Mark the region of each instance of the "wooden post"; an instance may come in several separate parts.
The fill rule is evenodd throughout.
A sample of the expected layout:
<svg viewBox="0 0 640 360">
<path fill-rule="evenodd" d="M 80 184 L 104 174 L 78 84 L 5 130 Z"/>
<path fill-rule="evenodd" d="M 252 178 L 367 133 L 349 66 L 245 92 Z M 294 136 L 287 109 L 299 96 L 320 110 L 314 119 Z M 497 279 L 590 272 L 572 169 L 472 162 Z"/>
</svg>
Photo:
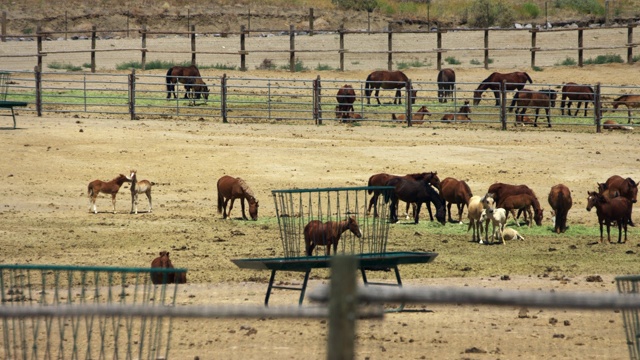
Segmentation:
<svg viewBox="0 0 640 360">
<path fill-rule="evenodd" d="M 532 29 L 534 30 L 530 30 L 531 34 L 531 68 L 535 68 L 536 45 L 537 30 L 538 29 Z"/>
<path fill-rule="evenodd" d="M 191 62 L 192 66 L 197 64 L 196 57 L 196 40 L 195 23 L 194 25 L 190 25 L 191 49 Z"/>
<path fill-rule="evenodd" d="M 631 45 L 633 42 L 633 31 L 634 25 L 630 22 L 627 26 L 627 63 L 632 65 L 633 61 L 633 48 Z"/>
<path fill-rule="evenodd" d="M 129 107 L 130 119 L 132 120 L 136 120 L 135 109 L 135 68 L 131 68 L 131 72 L 128 76 L 129 98 Z"/>
<path fill-rule="evenodd" d="M 500 111 L 501 127 L 502 131 L 507 129 L 507 115 L 506 106 L 507 102 L 506 87 L 506 80 L 503 80 L 500 87 L 501 107 Z"/>
<path fill-rule="evenodd" d="M 393 35 L 392 28 L 392 24 L 390 21 L 388 24 L 388 61 L 387 59 L 388 65 L 388 70 L 391 71 L 393 67 L 393 48 L 392 41 Z"/>
<path fill-rule="evenodd" d="M 289 27 L 290 43 L 290 60 L 289 58 L 290 66 L 290 72 L 295 72 L 295 38 L 294 25 L 291 24 Z"/>
<path fill-rule="evenodd" d="M 356 279 L 357 261 L 354 256 L 337 255 L 332 258 L 331 263 L 331 274 L 329 308 L 329 326 L 327 359 L 342 360 L 346 360 L 355 359 L 355 327 L 357 303 L 357 283 Z"/>
<path fill-rule="evenodd" d="M 371 10 L 368 10 L 367 13 L 367 32 L 370 36 L 371 26 Z"/>
<path fill-rule="evenodd" d="M 490 30 L 486 29 L 484 31 L 484 68 L 487 69 L 488 69 L 489 61 L 489 49 L 488 51 L 489 45 L 489 31 Z"/>
<path fill-rule="evenodd" d="M 240 29 L 240 71 L 246 71 L 246 52 L 245 54 L 246 46 L 245 39 L 246 35 L 245 26 L 241 24 Z"/>
<path fill-rule="evenodd" d="M 35 88 L 35 101 L 37 116 L 40 117 L 42 116 L 42 83 L 41 68 L 37 65 L 35 68 L 34 66 Z"/>
<path fill-rule="evenodd" d="M 442 68 L 442 32 L 439 26 L 437 28 L 437 70 L 441 70 Z"/>
<path fill-rule="evenodd" d="M 313 117 L 316 125 L 322 125 L 321 105 L 320 100 L 321 102 L 321 86 L 320 77 L 319 74 L 313 82 Z"/>
<path fill-rule="evenodd" d="M 42 50 L 43 35 L 41 32 L 41 26 L 37 25 L 36 31 L 37 39 L 37 70 L 38 68 L 40 72 L 42 68 L 42 57 L 43 59 Z"/>
<path fill-rule="evenodd" d="M 221 115 L 223 122 L 224 123 L 228 123 L 227 114 L 227 78 L 226 73 L 222 75 L 221 82 Z"/>
<path fill-rule="evenodd" d="M 141 60 L 141 69 L 145 71 L 146 63 L 146 41 L 147 29 L 146 25 L 142 25 L 141 34 L 141 47 L 142 51 Z"/>
<path fill-rule="evenodd" d="M 609 15 L 609 11 L 610 7 L 609 4 L 609 0 L 605 0 L 604 4 L 605 10 L 605 26 L 608 26 L 609 24 L 610 19 Z"/>
<path fill-rule="evenodd" d="M 412 83 L 410 79 L 405 83 L 405 100 L 406 108 L 405 112 L 406 112 L 407 125 L 408 127 L 412 127 L 412 110 L 411 93 L 410 89 L 412 89 Z"/>
<path fill-rule="evenodd" d="M 578 29 L 578 65 L 579 67 L 583 67 L 583 29 Z"/>
<path fill-rule="evenodd" d="M 344 45 L 344 24 L 341 24 L 339 30 L 339 44 L 340 48 L 339 49 L 340 67 L 340 71 L 344 71 L 344 50 L 345 52 Z"/>
<path fill-rule="evenodd" d="M 596 130 L 597 133 L 601 133 L 601 118 L 602 114 L 601 101 L 601 84 L 597 83 L 594 90 L 595 94 L 594 95 L 594 114 L 595 118 Z M 586 107 L 586 102 L 585 105 Z"/>
<path fill-rule="evenodd" d="M 91 40 L 91 50 L 92 48 L 91 55 L 91 72 L 95 74 L 96 68 L 96 51 L 95 53 L 96 45 L 96 25 L 92 25 Z"/>
<path fill-rule="evenodd" d="M 249 31 L 251 30 L 251 9 L 249 4 L 248 14 L 247 25 L 248 32 Z"/>
<path fill-rule="evenodd" d="M 7 26 L 7 11 L 3 11 L 2 13 L 2 17 L 1 32 L 1 42 L 6 42 Z"/>
<path fill-rule="evenodd" d="M 68 11 L 65 10 L 65 17 L 64 21 L 65 31 L 65 40 L 69 39 L 68 38 Z"/>
<path fill-rule="evenodd" d="M 309 36 L 313 36 L 314 34 L 314 10 L 313 8 L 309 8 Z"/>
</svg>

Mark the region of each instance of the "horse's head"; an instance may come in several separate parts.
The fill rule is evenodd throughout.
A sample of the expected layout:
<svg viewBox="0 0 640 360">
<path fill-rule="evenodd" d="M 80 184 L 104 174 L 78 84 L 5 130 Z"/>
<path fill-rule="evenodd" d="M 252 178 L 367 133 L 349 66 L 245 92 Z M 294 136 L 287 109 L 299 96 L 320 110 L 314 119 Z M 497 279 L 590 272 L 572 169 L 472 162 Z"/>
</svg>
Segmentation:
<svg viewBox="0 0 640 360">
<path fill-rule="evenodd" d="M 410 100 L 412 105 L 415 104 L 417 96 L 417 90 L 412 87 L 411 87 L 409 91 L 410 93 Z"/>
<path fill-rule="evenodd" d="M 493 193 L 488 193 L 480 199 L 484 209 L 494 209 L 496 206 L 495 202 L 494 195 Z"/>
<path fill-rule="evenodd" d="M 633 179 L 629 178 L 628 177 L 625 181 L 625 186 L 627 186 L 627 193 L 631 195 L 630 196 L 632 203 L 636 203 L 637 201 L 637 196 L 638 188 L 637 184 Z"/>
<path fill-rule="evenodd" d="M 431 116 L 431 114 L 427 107 L 423 105 L 418 109 L 417 113 L 420 114 L 420 113 L 429 116 Z"/>
<path fill-rule="evenodd" d="M 438 221 L 439 222 L 443 225 L 447 224 L 446 223 L 446 209 L 443 201 L 443 205 L 439 207 L 437 207 L 435 216 Z"/>
<path fill-rule="evenodd" d="M 258 215 L 259 201 L 254 198 L 249 198 L 248 203 L 249 201 L 249 213 L 252 219 L 252 220 L 256 221 L 258 219 Z"/>
<path fill-rule="evenodd" d="M 586 210 L 589 211 L 597 204 L 603 201 L 604 198 L 602 194 L 595 192 L 588 191 L 587 205 Z"/>
<path fill-rule="evenodd" d="M 534 216 L 534 220 L 536 224 L 536 225 L 540 226 L 542 225 L 543 213 L 543 209 L 541 208 L 539 208 L 535 210 Z"/>
<path fill-rule="evenodd" d="M 127 176 L 123 174 L 119 174 L 117 178 L 115 179 L 117 184 L 123 185 L 122 184 L 125 182 L 130 182 L 132 181 L 130 177 L 127 177 Z"/>
<path fill-rule="evenodd" d="M 480 103 L 482 95 L 483 91 L 484 93 L 484 89 L 481 84 L 473 93 L 473 105 L 476 106 Z"/>
<path fill-rule="evenodd" d="M 348 223 L 348 228 L 356 237 L 360 238 L 362 237 L 362 233 L 356 220 L 354 216 L 351 216 L 347 219 Z"/>
<path fill-rule="evenodd" d="M 156 258 L 152 264 L 152 267 L 159 268 L 173 268 L 173 266 L 169 257 L 169 252 L 167 251 L 161 251 L 158 258 Z"/>
<path fill-rule="evenodd" d="M 206 101 L 209 97 L 209 90 L 207 86 L 205 85 L 204 84 L 201 88 L 202 95 Z"/>
</svg>

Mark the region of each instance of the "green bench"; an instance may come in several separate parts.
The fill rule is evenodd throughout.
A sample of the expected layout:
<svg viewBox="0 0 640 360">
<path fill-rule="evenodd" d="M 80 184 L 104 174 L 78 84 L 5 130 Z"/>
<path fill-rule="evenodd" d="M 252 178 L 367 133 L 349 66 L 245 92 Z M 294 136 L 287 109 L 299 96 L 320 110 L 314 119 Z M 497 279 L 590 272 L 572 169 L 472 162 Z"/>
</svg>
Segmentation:
<svg viewBox="0 0 640 360">
<path fill-rule="evenodd" d="M 11 114 L 5 116 L 11 116 L 13 119 L 13 128 L 16 129 L 16 119 L 14 109 L 14 107 L 25 107 L 29 104 L 27 102 L 17 101 L 10 101 L 6 100 L 7 96 L 7 92 L 10 81 L 10 73 L 6 72 L 0 72 L 0 108 L 10 109 Z"/>
</svg>

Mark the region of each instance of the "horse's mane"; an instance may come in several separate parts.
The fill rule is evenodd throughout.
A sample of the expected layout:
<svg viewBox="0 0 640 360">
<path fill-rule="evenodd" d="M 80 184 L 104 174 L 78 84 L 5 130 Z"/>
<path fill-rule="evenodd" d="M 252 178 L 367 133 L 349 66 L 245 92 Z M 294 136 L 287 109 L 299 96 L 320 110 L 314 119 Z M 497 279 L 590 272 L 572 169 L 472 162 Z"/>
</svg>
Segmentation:
<svg viewBox="0 0 640 360">
<path fill-rule="evenodd" d="M 240 186 L 247 196 L 255 199 L 255 195 L 254 193 L 243 179 L 238 177 L 239 178 L 235 178 L 238 180 Z"/>
</svg>

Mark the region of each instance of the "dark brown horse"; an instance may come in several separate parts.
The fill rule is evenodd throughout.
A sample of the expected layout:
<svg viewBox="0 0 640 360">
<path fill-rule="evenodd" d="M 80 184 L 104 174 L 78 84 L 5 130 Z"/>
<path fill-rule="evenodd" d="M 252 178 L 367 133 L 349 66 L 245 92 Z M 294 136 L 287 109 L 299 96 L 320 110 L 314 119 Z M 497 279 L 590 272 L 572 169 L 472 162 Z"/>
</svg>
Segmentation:
<svg viewBox="0 0 640 360">
<path fill-rule="evenodd" d="M 466 122 L 471 122 L 469 115 L 471 111 L 468 100 L 465 100 L 464 105 L 460 107 L 457 113 L 449 113 L 444 115 L 441 119 L 443 123 Z"/>
<path fill-rule="evenodd" d="M 182 283 L 186 283 L 186 273 L 178 272 L 180 273 L 167 273 L 151 272 L 151 279 L 153 284 L 161 284 Z M 173 269 L 174 267 L 169 257 L 169 252 L 165 251 L 161 251 L 159 254 L 159 257 L 155 258 L 151 263 L 151 268 Z"/>
<path fill-rule="evenodd" d="M 453 222 L 451 214 L 451 205 L 455 203 L 458 209 L 459 223 L 462 223 L 462 214 L 465 206 L 468 204 L 469 200 L 473 195 L 471 189 L 465 181 L 456 179 L 451 177 L 447 177 L 441 181 L 441 194 L 446 204 L 448 215 L 448 221 Z"/>
<path fill-rule="evenodd" d="M 397 212 L 398 200 L 416 204 L 414 211 L 414 220 L 415 224 L 419 224 L 419 214 L 423 203 L 428 204 L 433 202 L 436 208 L 436 218 L 443 226 L 446 222 L 446 211 L 444 203 L 437 191 L 431 186 L 427 180 L 423 179 L 418 181 L 402 177 L 397 177 L 389 180 L 385 185 L 396 187 L 391 196 L 390 216 L 390 220 L 393 224 L 398 221 Z"/>
<path fill-rule="evenodd" d="M 562 88 L 562 98 L 560 106 L 561 108 L 561 114 L 564 115 L 565 100 L 566 100 L 567 112 L 568 115 L 571 116 L 570 108 L 572 104 L 572 100 L 577 102 L 575 113 L 574 116 L 576 116 L 582 103 L 584 103 L 584 116 L 587 116 L 587 109 L 589 102 L 594 102 L 594 91 L 592 87 L 588 85 L 579 85 L 573 82 L 567 82 Z"/>
<path fill-rule="evenodd" d="M 612 104 L 614 109 L 617 110 L 619 106 L 623 105 L 627 107 L 628 115 L 628 123 L 632 123 L 632 117 L 631 108 L 640 108 L 640 95 L 622 95 L 614 100 Z"/>
<path fill-rule="evenodd" d="M 355 102 L 356 98 L 356 93 L 351 85 L 343 85 L 338 91 L 336 99 L 338 103 L 337 113 L 340 112 L 340 118 L 344 118 L 349 113 L 354 111 L 353 103 Z"/>
<path fill-rule="evenodd" d="M 503 183 L 493 183 L 489 188 L 486 196 L 493 198 L 495 204 L 498 204 L 500 201 L 508 196 L 519 194 L 528 194 L 536 198 L 536 196 L 532 189 L 525 185 L 515 185 Z M 523 210 L 519 210 L 516 219 L 519 217 Z"/>
<path fill-rule="evenodd" d="M 430 116 L 431 114 L 427 108 L 427 107 L 423 105 L 416 112 L 412 114 L 412 124 L 416 124 L 418 125 L 424 123 L 424 117 L 426 116 Z M 397 121 L 405 122 L 406 116 L 403 114 L 396 115 L 392 113 L 392 120 Z"/>
<path fill-rule="evenodd" d="M 571 192 L 569 188 L 563 184 L 559 184 L 552 187 L 548 196 L 548 201 L 555 215 L 554 226 L 554 230 L 557 234 L 566 232 L 567 227 L 566 223 L 568 212 L 572 206 L 572 201 Z"/>
<path fill-rule="evenodd" d="M 337 253 L 338 242 L 341 236 L 346 230 L 350 230 L 356 237 L 361 238 L 362 233 L 354 216 L 350 216 L 346 220 L 338 221 L 329 221 L 324 223 L 318 220 L 310 221 L 304 228 L 305 250 L 307 256 L 311 256 L 315 247 L 319 245 L 326 245 L 326 255 L 331 255 L 331 245 L 333 245 L 334 254 Z"/>
<path fill-rule="evenodd" d="M 481 83 L 474 92 L 474 106 L 477 106 L 480 102 L 482 93 L 486 90 L 493 90 L 496 101 L 495 105 L 500 107 L 500 92 L 503 81 L 506 82 L 506 91 L 522 90 L 527 82 L 532 83 L 532 80 L 529 75 L 525 72 L 502 73 L 494 72 Z"/>
<path fill-rule="evenodd" d="M 621 243 L 621 238 L 622 230 L 624 227 L 625 243 L 627 240 L 627 226 L 631 217 L 632 204 L 630 200 L 621 196 L 614 198 L 608 199 L 603 195 L 596 192 L 588 192 L 587 206 L 586 210 L 589 211 L 595 206 L 600 228 L 600 233 L 601 237 L 600 242 L 603 242 L 603 223 L 607 226 L 608 241 L 611 242 L 610 237 L 610 227 L 613 222 L 617 223 L 619 232 L 618 243 Z"/>
<path fill-rule="evenodd" d="M 548 127 L 551 127 L 550 116 L 550 109 L 555 107 L 555 102 L 557 98 L 557 92 L 550 89 L 545 89 L 537 91 L 526 89 L 522 89 L 514 95 L 509 111 L 510 113 L 516 105 L 520 110 L 516 109 L 516 118 L 518 115 L 522 116 L 526 113 L 527 109 L 531 108 L 535 109 L 535 117 L 533 126 L 537 128 L 537 121 L 540 109 L 544 109 L 545 111 L 548 122 Z"/>
<path fill-rule="evenodd" d="M 368 186 L 385 186 L 389 180 L 396 177 L 400 178 L 401 177 L 409 178 L 415 180 L 420 180 L 424 179 L 430 183 L 430 184 L 438 189 L 440 188 L 440 180 L 436 172 L 425 172 L 419 173 L 409 174 L 402 176 L 383 173 L 375 174 L 370 177 L 368 181 Z M 374 207 L 374 217 L 378 217 L 377 208 L 377 201 L 381 191 L 375 190 L 368 190 L 368 193 L 373 195 L 369 202 L 367 213 L 368 215 L 370 212 L 372 207 Z M 429 205 L 427 205 L 431 221 L 433 221 L 431 210 Z M 406 212 L 408 218 L 408 210 L 411 203 L 407 203 Z"/>
<path fill-rule="evenodd" d="M 174 66 L 168 69 L 166 76 L 167 99 L 171 99 L 171 94 L 175 98 L 177 98 L 177 94 L 175 84 L 179 82 L 185 85 L 185 94 L 184 98 L 199 99 L 203 96 L 206 101 L 209 95 L 209 90 L 202 78 L 198 69 L 195 65 L 192 65 L 187 67 L 179 66 Z"/>
<path fill-rule="evenodd" d="M 451 98 L 453 101 L 454 95 L 455 84 L 456 78 L 455 72 L 452 68 L 447 68 L 439 71 L 437 78 L 438 88 L 438 101 L 441 103 L 447 103 L 447 98 Z"/>
<path fill-rule="evenodd" d="M 523 193 L 520 194 L 510 195 L 501 199 L 500 201 L 496 203 L 497 208 L 504 208 L 507 212 L 507 216 L 510 211 L 513 216 L 517 226 L 520 226 L 519 222 L 516 215 L 516 210 L 524 211 L 528 216 L 529 228 L 532 224 L 532 218 L 538 226 L 541 226 L 543 217 L 543 211 L 538 200 L 534 195 Z M 533 214 L 531 214 L 531 206 L 533 209 Z"/>
<path fill-rule="evenodd" d="M 618 175 L 613 175 L 607 179 L 605 183 L 598 183 L 599 193 L 604 194 L 607 198 L 611 198 L 619 196 L 624 197 L 631 201 L 631 203 L 636 203 L 637 201 L 638 184 L 631 178 L 623 178 Z M 630 216 L 630 225 L 635 226 Z"/>
<path fill-rule="evenodd" d="M 394 103 L 402 104 L 400 89 L 405 88 L 409 80 L 409 79 L 402 71 L 375 71 L 367 76 L 365 87 L 365 95 L 367 98 L 367 104 L 370 104 L 370 97 L 375 88 L 375 96 L 378 104 L 381 104 L 379 97 L 379 89 L 396 89 Z M 414 104 L 417 96 L 417 91 L 412 88 L 407 90 L 410 92 L 411 104 Z"/>
<path fill-rule="evenodd" d="M 245 209 L 244 200 L 246 199 L 249 205 L 249 213 L 253 221 L 258 219 L 258 209 L 259 205 L 252 190 L 249 187 L 243 179 L 225 175 L 218 180 L 217 185 L 218 196 L 217 199 L 217 209 L 218 213 L 223 213 L 223 219 L 230 217 L 230 213 L 233 207 L 235 199 L 240 199 L 243 219 L 248 220 L 245 213 Z M 226 208 L 228 201 L 231 200 L 231 203 L 227 212 Z"/>
<path fill-rule="evenodd" d="M 95 180 L 89 183 L 88 188 L 88 194 L 90 201 L 90 206 L 89 211 L 92 211 L 97 214 L 96 199 L 100 192 L 101 193 L 110 194 L 112 198 L 113 212 L 115 215 L 116 211 L 116 196 L 120 188 L 124 182 L 131 182 L 131 179 L 122 174 L 115 178 L 107 182 L 99 180 Z"/>
</svg>

